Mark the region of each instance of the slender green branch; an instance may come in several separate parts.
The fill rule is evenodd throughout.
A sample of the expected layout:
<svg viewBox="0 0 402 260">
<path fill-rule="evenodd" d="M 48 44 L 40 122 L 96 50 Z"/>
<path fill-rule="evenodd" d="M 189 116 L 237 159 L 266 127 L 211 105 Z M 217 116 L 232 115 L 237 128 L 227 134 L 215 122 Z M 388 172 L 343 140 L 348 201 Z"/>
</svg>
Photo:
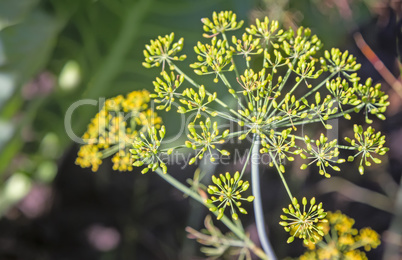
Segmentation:
<svg viewBox="0 0 402 260">
<path fill-rule="evenodd" d="M 174 71 L 175 69 L 179 74 L 183 75 L 188 82 L 194 86 L 198 88 L 201 86 L 197 83 L 186 74 L 173 63 L 170 61 L 169 60 L 169 65 L 174 67 Z"/>
<path fill-rule="evenodd" d="M 194 86 L 198 88 L 201 86 L 194 81 L 186 74 L 182 71 L 173 63 L 169 61 L 169 65 L 173 66 L 176 71 L 180 74 L 184 76 L 187 81 Z M 233 114 L 240 118 L 241 118 L 241 115 L 237 112 L 229 107 L 229 106 L 218 98 L 217 97 L 214 101 L 216 102 L 223 107 L 227 109 Z M 206 92 L 208 95 L 212 95 L 211 93 L 206 90 Z"/>
<path fill-rule="evenodd" d="M 228 88 L 229 92 L 233 91 L 232 95 L 238 102 L 240 106 L 244 109 L 244 106 L 242 104 L 240 99 L 238 95 L 236 95 L 236 93 L 227 79 L 224 75 L 223 73 L 218 73 L 219 76 L 227 88 Z"/>
<path fill-rule="evenodd" d="M 224 113 L 217 111 L 211 111 L 208 109 L 206 109 L 206 113 L 207 112 L 211 114 L 212 112 L 216 112 L 217 114 L 217 116 L 230 121 L 233 122 L 237 123 L 238 121 L 238 119 L 231 116 L 225 113 Z"/>
<path fill-rule="evenodd" d="M 258 256 L 262 259 L 270 260 L 271 259 L 275 260 L 277 258 L 271 258 L 266 255 L 262 250 L 255 246 L 255 245 L 240 228 L 235 225 L 229 218 L 224 215 L 220 220 L 238 237 L 246 242 L 249 248 Z M 164 174 L 162 170 L 159 167 L 155 172 L 162 178 L 170 184 L 176 188 L 208 208 L 212 206 L 205 203 L 203 198 L 193 190 L 192 190 L 177 180 L 169 174 Z M 218 215 L 218 212 L 212 212 L 216 215 Z"/>
<path fill-rule="evenodd" d="M 359 149 L 353 146 L 348 146 L 340 145 L 336 145 L 336 147 L 341 149 L 348 150 L 356 150 Z"/>
<path fill-rule="evenodd" d="M 292 71 L 290 68 L 289 68 L 285 76 L 282 81 L 280 87 L 279 85 L 278 91 L 282 91 L 282 90 L 285 86 L 290 75 Z M 292 62 L 292 66 L 296 66 L 295 65 L 297 61 L 297 58 L 294 58 Z"/>
<path fill-rule="evenodd" d="M 291 192 L 283 175 L 276 161 L 277 160 L 273 160 L 273 162 L 282 181 L 284 185 L 290 199 L 291 202 L 293 198 L 293 196 Z M 271 158 L 274 158 L 271 152 L 269 153 Z"/>
<path fill-rule="evenodd" d="M 287 93 L 292 94 L 294 92 L 301 82 L 301 80 L 294 85 L 294 87 Z M 277 106 L 279 109 L 285 101 L 285 98 L 283 98 L 279 104 Z M 276 112 L 278 111 L 274 110 L 273 110 L 269 116 L 268 117 L 268 118 L 272 117 L 275 113 Z M 291 108 L 290 106 L 289 110 Z"/>
<path fill-rule="evenodd" d="M 234 61 L 233 57 L 232 55 L 231 62 L 232 62 L 234 66 L 234 70 L 237 78 L 239 78 L 239 73 L 237 69 L 237 67 Z M 223 38 L 226 42 L 226 47 L 229 51 L 230 46 L 225 33 L 223 32 L 222 31 L 222 36 Z"/>
<path fill-rule="evenodd" d="M 278 90 L 279 91 L 280 91 L 284 88 L 289 77 L 292 71 L 293 70 L 289 69 L 288 70 L 286 74 L 281 83 L 281 85 Z M 267 114 L 271 113 L 269 117 L 271 117 L 275 111 L 275 110 L 270 113 L 271 107 L 272 109 L 273 102 L 270 102 L 269 106 L 266 113 Z M 297 58 L 294 58 L 292 62 L 292 66 L 294 66 L 297 61 Z M 265 100 L 265 104 L 263 105 L 267 105 L 268 100 L 269 99 Z M 272 79 L 270 83 L 271 85 L 272 83 Z M 273 77 L 273 73 L 272 71 L 272 75 Z M 265 59 L 264 60 L 265 62 Z"/>
<path fill-rule="evenodd" d="M 293 124 L 283 124 L 285 125 L 279 124 L 276 126 L 280 127 L 288 127 L 298 125 L 300 125 L 314 123 L 322 121 L 322 118 L 315 118 L 317 119 L 313 119 L 309 120 L 303 119 L 300 121 L 293 121 Z M 328 121 L 330 119 L 334 119 L 342 116 L 351 112 L 354 112 L 356 108 L 357 109 L 361 109 L 364 105 L 363 103 L 353 108 L 351 108 L 345 111 L 334 114 L 328 117 Z"/>
<path fill-rule="evenodd" d="M 121 146 L 120 144 L 117 144 L 107 149 L 102 152 L 102 159 L 104 159 L 114 154 L 119 150 Z"/>
<path fill-rule="evenodd" d="M 241 173 L 239 179 L 242 179 L 243 176 L 246 168 L 249 162 L 249 160 L 251 156 L 254 145 L 254 141 L 251 146 L 248 154 L 247 157 L 246 161 L 244 165 Z"/>
<path fill-rule="evenodd" d="M 328 76 L 325 80 L 322 80 L 320 84 L 319 84 L 308 92 L 301 98 L 298 100 L 300 101 L 304 98 L 306 98 L 312 94 L 317 92 L 325 83 L 326 85 L 326 82 L 337 74 L 337 72 L 334 72 Z"/>
</svg>

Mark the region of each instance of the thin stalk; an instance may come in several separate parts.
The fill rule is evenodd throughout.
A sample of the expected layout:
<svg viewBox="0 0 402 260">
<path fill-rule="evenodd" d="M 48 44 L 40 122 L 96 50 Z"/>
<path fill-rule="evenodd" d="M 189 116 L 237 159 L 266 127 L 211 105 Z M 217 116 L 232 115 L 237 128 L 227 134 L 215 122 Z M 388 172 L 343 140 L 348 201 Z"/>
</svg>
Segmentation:
<svg viewBox="0 0 402 260">
<path fill-rule="evenodd" d="M 312 119 L 308 121 L 307 122 L 305 118 L 303 119 L 300 120 L 302 121 L 293 121 L 293 124 L 279 124 L 276 126 L 281 127 L 288 127 L 298 125 L 300 125 L 314 123 L 322 121 L 322 118 L 320 118 Z M 349 109 L 348 110 L 337 113 L 330 116 L 329 116 L 327 120 L 337 118 L 342 116 L 345 114 L 350 113 L 355 111 L 355 109 L 359 109 L 359 110 L 365 105 L 362 103 L 357 106 Z"/>
<path fill-rule="evenodd" d="M 353 146 L 335 145 L 337 146 L 334 146 L 340 149 L 351 150 L 356 150 L 357 148 Z M 301 141 L 305 141 L 305 139 L 303 137 L 295 135 L 290 134 L 287 136 L 291 137 L 295 137 L 294 138 Z M 279 135 L 281 134 L 277 134 L 276 133 L 274 134 Z"/>
<path fill-rule="evenodd" d="M 252 187 L 252 192 L 255 198 L 253 203 L 254 205 L 254 209 L 256 224 L 259 238 L 263 249 L 269 258 L 275 260 L 277 259 L 272 248 L 265 230 L 264 216 L 262 207 L 262 203 L 260 187 L 259 168 L 259 164 L 256 158 L 259 158 L 260 140 L 259 135 L 255 134 L 253 141 L 252 156 L 253 158 L 251 162 Z"/>
<path fill-rule="evenodd" d="M 293 196 L 291 192 L 283 175 L 276 161 L 277 160 L 273 160 L 273 162 L 282 181 L 284 185 L 290 199 L 291 202 L 293 200 Z M 274 158 L 271 152 L 269 153 L 271 158 Z"/>
<path fill-rule="evenodd" d="M 233 223 L 229 218 L 224 215 L 220 220 L 237 236 L 247 242 L 249 248 L 259 257 L 266 260 L 271 260 L 271 258 L 269 257 L 249 239 L 244 232 Z M 207 207 L 210 206 L 205 203 L 203 198 L 198 194 L 183 184 L 167 173 L 165 175 L 159 167 L 155 172 L 162 178 L 170 184 L 185 194 L 189 196 L 203 205 Z M 213 212 L 216 216 L 219 213 Z M 277 258 L 272 258 L 274 260 Z"/>
<path fill-rule="evenodd" d="M 302 81 L 301 80 L 294 85 L 294 86 L 288 93 L 291 95 L 296 89 Z M 277 108 L 280 108 L 285 101 L 285 98 L 283 98 L 279 104 L 278 103 Z M 274 109 L 268 117 L 269 118 L 273 116 L 274 116 L 275 112 L 278 112 Z"/>
<path fill-rule="evenodd" d="M 234 66 L 234 70 L 237 78 L 239 78 L 239 73 L 237 69 L 237 67 L 234 61 L 233 57 L 232 55 L 231 62 L 232 62 Z M 227 39 L 226 35 L 223 31 L 222 34 L 223 39 L 226 41 L 226 48 L 229 50 L 230 49 L 228 40 Z"/>
<path fill-rule="evenodd" d="M 279 88 L 278 91 L 280 91 L 284 88 L 289 77 L 292 71 L 293 70 L 289 69 L 288 70 L 284 78 L 283 79 Z M 270 112 L 271 109 L 273 104 L 271 101 L 267 110 L 266 114 L 269 114 L 269 112 L 271 117 L 274 112 L 275 110 L 271 113 Z M 293 61 L 292 60 L 292 65 L 294 66 L 297 60 L 295 57 Z M 267 98 L 264 105 L 268 105 L 268 100 Z M 272 79 L 274 74 L 273 72 L 274 68 L 272 68 Z M 271 80 L 270 84 L 272 84 L 272 80 Z"/>
<path fill-rule="evenodd" d="M 104 150 L 102 154 L 102 159 L 104 159 L 114 154 L 119 151 L 119 150 L 121 146 L 122 145 L 119 144 L 115 145 L 109 148 Z M 126 147 L 125 145 L 124 148 Z"/>
<path fill-rule="evenodd" d="M 251 146 L 248 154 L 247 157 L 246 161 L 244 165 L 241 173 L 239 179 L 242 179 L 243 176 L 246 168 L 249 162 L 252 152 L 254 145 L 254 141 Z"/>
<path fill-rule="evenodd" d="M 300 101 L 304 98 L 306 98 L 312 94 L 316 92 L 325 84 L 326 84 L 326 82 L 335 76 L 338 72 L 333 72 L 333 73 L 329 75 L 326 79 L 321 81 L 321 83 L 317 85 L 317 86 L 312 89 L 301 98 L 298 100 Z"/>
<path fill-rule="evenodd" d="M 229 120 L 229 121 L 237 123 L 238 121 L 238 119 L 233 117 L 228 114 L 217 111 L 212 110 L 208 109 L 206 109 L 206 111 L 207 113 L 212 114 L 213 112 L 217 112 L 217 116 L 224 119 Z"/>
<path fill-rule="evenodd" d="M 173 66 L 176 71 L 180 74 L 184 76 L 187 81 L 194 86 L 198 88 L 201 86 L 198 84 L 193 80 L 186 74 L 177 67 L 174 63 L 170 62 L 169 61 L 169 65 Z"/>
<path fill-rule="evenodd" d="M 336 145 L 337 148 L 347 150 L 357 150 L 357 148 L 353 146 L 348 146 L 340 145 Z"/>
<path fill-rule="evenodd" d="M 182 71 L 173 63 L 169 61 L 169 65 L 172 65 L 177 72 L 182 75 L 183 75 L 186 80 L 194 86 L 198 88 L 201 86 L 198 84 Z M 221 99 L 215 98 L 217 99 L 213 100 L 223 107 L 227 109 L 233 114 L 240 118 L 241 118 L 241 115 L 237 112 L 229 107 L 227 104 L 220 100 Z M 211 93 L 206 90 L 206 92 L 208 95 L 212 95 Z"/>
<path fill-rule="evenodd" d="M 228 89 L 230 94 L 231 90 L 233 90 L 234 92 L 234 90 L 231 86 L 231 85 L 224 75 L 225 74 L 219 73 L 218 74 L 220 78 Z M 245 110 L 246 109 L 243 105 L 239 97 L 236 93 L 237 92 L 235 92 L 230 95 L 234 96 L 232 97 L 238 101 L 238 105 L 243 109 Z"/>
</svg>

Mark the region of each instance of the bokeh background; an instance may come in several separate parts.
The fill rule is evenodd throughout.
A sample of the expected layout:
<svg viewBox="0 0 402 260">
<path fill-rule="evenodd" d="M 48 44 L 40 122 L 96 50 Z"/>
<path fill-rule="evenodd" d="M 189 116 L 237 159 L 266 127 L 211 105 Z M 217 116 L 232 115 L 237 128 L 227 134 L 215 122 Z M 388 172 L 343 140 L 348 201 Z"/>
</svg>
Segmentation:
<svg viewBox="0 0 402 260">
<path fill-rule="evenodd" d="M 175 32 L 176 36 L 185 38 L 185 52 L 190 53 L 202 34 L 201 18 L 210 16 L 213 11 L 232 10 L 248 24 L 256 18 L 267 16 L 288 27 L 307 26 L 322 39 L 325 49 L 336 47 L 350 50 L 362 65 L 361 78 L 373 77 L 374 82 L 381 82 L 391 101 L 386 121 L 375 121 L 375 128 L 386 133 L 390 151 L 380 166 L 371 167 L 363 176 L 358 175 L 357 167 L 345 167 L 331 179 L 322 179 L 318 174 L 298 171 L 298 166 L 288 172 L 292 188 L 307 196 L 315 196 L 325 203 L 327 210 L 339 210 L 355 219 L 357 228 L 370 226 L 382 235 L 382 246 L 368 254 L 369 259 L 402 259 L 402 187 L 401 183 L 402 145 L 401 80 L 402 25 L 401 1 L 383 0 L 202 0 L 0 0 L 0 259 L 204 259 L 196 242 L 186 238 L 185 227 L 202 228 L 204 217 L 208 212 L 151 173 L 142 175 L 137 172 L 114 172 L 109 161 L 105 160 L 97 174 L 74 164 L 79 146 L 67 135 L 64 122 L 67 109 L 77 100 L 107 98 L 145 88 L 152 91 L 155 72 L 141 67 L 144 45 L 157 36 Z M 262 178 L 264 205 L 271 241 L 279 258 L 300 256 L 304 250 L 301 243 L 286 244 L 286 235 L 278 224 L 281 206 L 288 204 L 287 197 L 278 177 L 267 169 Z M 97 110 L 97 106 L 84 106 L 76 110 L 72 117 L 72 130 L 80 137 Z M 184 170 L 172 168 L 173 175 L 184 182 L 194 173 L 195 167 Z M 175 133 L 174 113 L 161 113 L 167 126 Z M 255 234 L 252 212 L 243 219 L 251 235 Z M 340 128 L 344 132 L 350 131 L 353 122 L 340 122 Z M 356 44 L 356 35 L 362 35 L 367 45 L 360 46 Z M 217 172 L 228 171 L 219 165 Z M 230 165 L 231 170 L 240 166 Z"/>
</svg>

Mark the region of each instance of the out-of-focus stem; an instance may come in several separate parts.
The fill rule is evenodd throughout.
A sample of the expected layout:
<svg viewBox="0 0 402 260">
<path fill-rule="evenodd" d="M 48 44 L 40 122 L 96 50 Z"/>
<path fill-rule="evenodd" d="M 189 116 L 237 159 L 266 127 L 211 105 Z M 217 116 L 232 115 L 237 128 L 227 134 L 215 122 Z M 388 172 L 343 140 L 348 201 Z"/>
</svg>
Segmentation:
<svg viewBox="0 0 402 260">
<path fill-rule="evenodd" d="M 259 135 L 255 134 L 253 139 L 252 158 L 251 163 L 252 187 L 252 191 L 254 198 L 255 196 L 254 203 L 254 210 L 256 223 L 258 234 L 262 248 L 270 259 L 277 259 L 274 253 L 265 230 L 264 214 L 263 214 L 261 194 L 260 188 L 259 165 L 257 158 L 259 158 L 260 140 Z"/>
</svg>

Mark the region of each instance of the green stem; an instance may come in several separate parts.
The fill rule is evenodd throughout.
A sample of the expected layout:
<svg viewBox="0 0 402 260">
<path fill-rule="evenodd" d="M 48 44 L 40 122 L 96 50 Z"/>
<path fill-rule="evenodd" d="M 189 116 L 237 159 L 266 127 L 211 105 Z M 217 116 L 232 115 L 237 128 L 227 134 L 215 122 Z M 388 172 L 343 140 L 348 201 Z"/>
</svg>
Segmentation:
<svg viewBox="0 0 402 260">
<path fill-rule="evenodd" d="M 237 123 L 238 121 L 238 119 L 233 117 L 228 114 L 217 111 L 211 111 L 208 109 L 206 109 L 206 112 L 212 114 L 210 113 L 216 112 L 218 117 Z"/>
<path fill-rule="evenodd" d="M 169 62 L 169 65 L 173 66 L 176 71 L 180 74 L 184 76 L 187 81 L 194 86 L 198 88 L 201 86 L 194 81 L 187 75 L 174 64 L 175 63 Z M 218 98 L 217 97 L 214 101 L 216 102 L 223 107 L 227 109 L 233 114 L 240 118 L 241 118 L 241 115 L 237 112 L 229 107 L 229 106 Z M 206 92 L 208 95 L 212 95 L 211 93 L 206 90 Z"/>
<path fill-rule="evenodd" d="M 246 161 L 244 165 L 239 179 L 242 179 L 243 176 L 246 168 L 248 164 L 249 160 L 251 156 L 254 145 L 254 141 L 251 146 L 248 154 L 247 157 Z"/>
<path fill-rule="evenodd" d="M 321 83 L 312 89 L 301 98 L 299 100 L 300 102 L 303 98 L 307 98 L 310 95 L 316 92 L 325 84 L 326 84 L 326 82 L 337 74 L 337 72 L 334 72 L 328 76 L 325 80 L 321 81 Z"/>
<path fill-rule="evenodd" d="M 179 74 L 183 75 L 188 82 L 194 86 L 198 88 L 201 86 L 198 84 L 193 80 L 186 74 L 173 63 L 169 61 L 169 65 L 174 67 L 174 71 L 175 69 Z"/>
<path fill-rule="evenodd" d="M 279 92 L 284 88 L 287 81 L 292 71 L 293 70 L 289 69 L 288 70 L 284 78 L 281 83 L 281 85 L 278 90 Z M 269 114 L 273 104 L 273 102 L 270 102 L 269 106 L 267 110 L 266 114 Z M 297 61 L 297 58 L 293 58 L 295 59 L 292 62 L 293 67 Z M 268 100 L 267 98 L 264 105 L 267 105 Z M 273 110 L 274 111 L 270 114 L 270 118 L 275 111 L 276 110 Z M 272 70 L 272 78 L 274 73 L 273 74 L 274 67 Z M 272 80 L 271 80 L 270 84 L 272 84 Z M 265 59 L 264 60 L 265 62 Z"/>
<path fill-rule="evenodd" d="M 278 124 L 277 127 L 288 127 L 298 125 L 308 124 L 313 123 L 320 122 L 322 118 L 312 119 L 308 121 L 305 121 L 305 118 L 300 121 L 293 121 L 293 124 L 286 124 L 282 125 Z M 327 120 L 332 119 L 334 119 L 342 116 L 345 114 L 352 112 L 357 108 L 357 109 L 361 109 L 364 105 L 363 103 L 355 107 L 339 113 L 329 116 Z"/>
<path fill-rule="evenodd" d="M 356 150 L 359 149 L 354 146 L 348 146 L 340 145 L 336 145 L 336 147 L 341 149 L 348 150 Z"/>
<path fill-rule="evenodd" d="M 192 190 L 177 180 L 169 174 L 164 174 L 162 170 L 159 167 L 155 172 L 162 178 L 170 184 L 176 188 L 208 208 L 213 206 L 205 203 L 203 198 L 193 190 Z M 220 220 L 238 237 L 243 240 L 247 243 L 249 248 L 258 256 L 262 259 L 269 259 L 266 254 L 259 249 L 246 235 L 243 231 L 232 222 L 229 218 L 224 215 Z M 219 214 L 216 212 L 212 212 L 217 216 Z"/>
<path fill-rule="evenodd" d="M 312 94 L 316 92 L 330 79 L 334 76 L 334 72 L 333 74 L 329 75 L 325 80 L 321 81 L 321 83 L 304 95 L 302 98 L 298 99 L 299 102 L 301 102 L 303 98 L 305 98 Z M 291 94 L 297 87 L 302 81 L 305 78 L 301 78 L 291 90 L 289 93 Z M 286 99 L 282 99 L 282 101 L 278 104 L 278 108 L 282 105 L 285 100 Z M 275 111 L 275 110 L 268 116 L 271 117 L 272 117 Z M 292 109 L 294 105 L 293 103 L 290 107 L 290 109 Z M 292 126 L 296 124 L 294 124 L 289 125 Z"/>
<path fill-rule="evenodd" d="M 117 144 L 109 148 L 102 151 L 102 159 L 104 159 L 118 152 L 120 147 L 120 144 Z"/>
<path fill-rule="evenodd" d="M 244 130 L 240 131 L 234 132 L 229 133 L 226 137 L 228 139 L 239 136 L 247 132 L 249 130 Z"/>
<path fill-rule="evenodd" d="M 290 96 L 293 92 L 294 92 L 301 82 L 303 80 L 300 80 L 300 81 L 296 83 L 292 89 L 288 92 Z M 278 110 L 280 108 L 285 101 L 285 98 L 283 98 L 279 104 L 277 106 Z M 277 110 L 273 110 L 269 116 L 267 117 L 269 118 L 273 116 L 274 116 L 275 112 L 277 112 Z M 288 109 L 291 109 L 292 105 L 291 107 Z"/>
<path fill-rule="evenodd" d="M 237 67 L 234 61 L 233 57 L 232 55 L 231 62 L 232 62 L 234 66 L 234 70 L 237 78 L 239 78 L 239 74 L 237 68 Z M 223 38 L 226 42 L 226 47 L 228 51 L 230 48 L 229 43 L 227 39 L 226 35 L 223 31 L 222 33 L 222 36 Z"/>
<path fill-rule="evenodd" d="M 227 79 L 224 75 L 225 74 L 219 73 L 218 74 L 219 76 L 228 89 L 230 93 L 231 91 L 233 92 L 232 95 L 238 102 L 239 105 L 244 109 L 246 108 L 243 106 L 239 97 L 236 93 Z"/>
<path fill-rule="evenodd" d="M 276 161 L 276 160 L 273 159 L 273 162 L 282 181 L 287 192 L 290 199 L 291 202 L 293 199 L 292 193 L 291 192 L 283 175 Z M 274 158 L 271 152 L 269 153 L 271 158 Z"/>
<path fill-rule="evenodd" d="M 259 238 L 263 249 L 269 258 L 275 260 L 277 259 L 274 253 L 265 230 L 264 216 L 263 214 L 261 194 L 260 187 L 259 168 L 258 157 L 259 159 L 259 154 L 260 140 L 259 135 L 255 134 L 253 140 L 252 156 L 253 158 L 251 162 L 252 186 L 252 191 L 255 198 L 253 203 L 254 205 L 254 209 L 256 224 Z"/>
</svg>

